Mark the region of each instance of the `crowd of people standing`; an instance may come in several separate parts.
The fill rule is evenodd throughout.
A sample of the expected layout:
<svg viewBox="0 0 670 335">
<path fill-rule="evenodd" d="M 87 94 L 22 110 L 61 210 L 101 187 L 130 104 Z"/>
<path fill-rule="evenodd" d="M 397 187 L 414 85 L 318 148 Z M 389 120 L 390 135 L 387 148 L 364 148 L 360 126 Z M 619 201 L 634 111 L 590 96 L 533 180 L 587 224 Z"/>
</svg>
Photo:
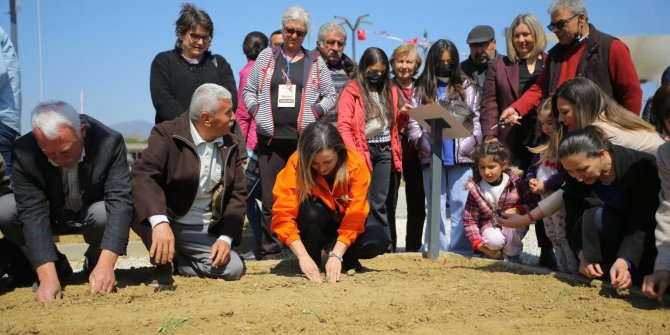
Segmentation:
<svg viewBox="0 0 670 335">
<path fill-rule="evenodd" d="M 156 268 L 153 278 L 158 288 L 170 287 L 176 274 L 237 280 L 245 273 L 245 261 L 296 257 L 303 275 L 311 281 L 322 281 L 321 268 L 334 284 L 344 270 L 363 270 L 360 260 L 398 251 L 395 214 L 401 182 L 404 178 L 408 214 L 404 251 L 426 250 L 422 237 L 426 215 L 426 195 L 433 186 L 440 189 L 440 250 L 519 263 L 528 226 L 533 223 L 541 252 L 539 265 L 558 271 L 606 280 L 619 290 L 638 284 L 649 297 L 661 299 L 670 284 L 670 184 L 666 163 L 669 150 L 661 134 L 670 128 L 670 84 L 663 84 L 648 107 L 656 128 L 641 118 L 642 92 L 629 50 L 622 41 L 594 28 L 582 0 L 554 0 L 549 8 L 549 29 L 559 40 L 549 51 L 540 18 L 528 13 L 515 16 L 505 34 L 507 55 L 498 54 L 495 31 L 489 25 L 475 25 L 466 38 L 470 53 L 464 61 L 454 42 L 444 38 L 433 42 L 423 60 L 414 45 L 400 45 L 389 56 L 382 48 L 368 47 L 357 61 L 343 54 L 348 35 L 339 23 L 328 22 L 318 29 L 316 49 L 303 44 L 313 22 L 304 7 L 291 6 L 280 15 L 280 29 L 267 36 L 257 30 L 246 35 L 241 48 L 248 62 L 239 72 L 239 87 L 225 58 L 209 51 L 215 27 L 206 11 L 185 3 L 175 24 L 175 48 L 159 53 L 151 64 L 150 87 L 156 122 L 142 156 L 128 172 L 121 136 L 89 116 L 80 116 L 65 101 L 37 105 L 32 116 L 32 132 L 20 138 L 14 146 L 12 185 L 0 198 L 0 230 L 18 254 L 26 256 L 35 271 L 37 301 L 51 300 L 62 296 L 60 281 L 72 271 L 64 255 L 56 249 L 51 235 L 83 233 L 88 246 L 85 265 L 93 293 L 113 290 L 115 264 L 128 242 L 129 228 L 141 237 Z M 439 103 L 447 112 L 466 111 L 467 137 L 442 140 L 440 153 L 431 149 L 433 134 L 412 117 L 414 108 Z M 245 218 L 253 232 L 253 250 L 238 254 Z M 432 154 L 441 158 L 440 180 L 432 180 L 428 163 Z M 18 275 L 20 256 L 0 269 Z"/>
</svg>

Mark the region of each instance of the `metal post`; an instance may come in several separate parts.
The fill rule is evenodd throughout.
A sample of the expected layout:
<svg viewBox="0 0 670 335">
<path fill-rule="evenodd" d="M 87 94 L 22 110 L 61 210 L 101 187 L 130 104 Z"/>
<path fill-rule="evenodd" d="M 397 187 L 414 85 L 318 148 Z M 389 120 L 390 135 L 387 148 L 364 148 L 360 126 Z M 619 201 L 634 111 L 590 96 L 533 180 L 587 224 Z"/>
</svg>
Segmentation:
<svg viewBox="0 0 670 335">
<path fill-rule="evenodd" d="M 439 256 L 440 238 L 440 219 L 441 215 L 440 208 L 441 179 L 442 167 L 441 152 L 442 154 L 442 136 L 443 128 L 448 126 L 444 119 L 432 119 L 426 120 L 430 125 L 432 137 L 432 152 L 430 164 L 431 177 L 429 185 L 430 185 L 428 204 L 428 217 L 429 219 L 427 227 L 428 245 L 427 251 L 423 251 L 423 257 L 435 260 Z"/>
<path fill-rule="evenodd" d="M 17 55 L 18 57 L 19 51 L 18 42 L 17 21 L 16 4 L 16 0 L 10 0 L 9 3 L 10 9 L 11 35 L 11 40 Z"/>
<path fill-rule="evenodd" d="M 334 16 L 334 18 L 341 20 L 351 29 L 352 33 L 351 39 L 352 41 L 352 57 L 355 61 L 357 60 L 356 55 L 356 50 L 355 45 L 357 38 L 356 31 L 361 24 L 372 24 L 372 21 L 367 21 L 361 20 L 369 16 L 369 14 L 365 14 L 360 16 L 356 20 L 355 24 L 352 25 L 350 21 L 347 18 L 339 16 Z"/>
</svg>

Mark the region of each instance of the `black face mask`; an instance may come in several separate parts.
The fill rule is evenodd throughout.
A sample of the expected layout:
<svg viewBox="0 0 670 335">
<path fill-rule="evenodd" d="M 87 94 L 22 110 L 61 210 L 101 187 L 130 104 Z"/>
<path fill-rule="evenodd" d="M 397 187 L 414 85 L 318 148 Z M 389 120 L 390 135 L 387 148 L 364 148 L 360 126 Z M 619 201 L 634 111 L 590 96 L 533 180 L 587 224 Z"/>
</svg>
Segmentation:
<svg viewBox="0 0 670 335">
<path fill-rule="evenodd" d="M 443 77 L 447 78 L 451 77 L 452 74 L 454 69 L 452 65 L 450 64 L 446 64 L 442 63 L 444 64 L 440 64 L 436 70 L 435 75 L 438 77 Z"/>
<path fill-rule="evenodd" d="M 382 74 L 376 73 L 370 73 L 366 74 L 366 79 L 370 84 L 374 85 L 378 85 L 382 83 L 384 78 Z"/>
</svg>

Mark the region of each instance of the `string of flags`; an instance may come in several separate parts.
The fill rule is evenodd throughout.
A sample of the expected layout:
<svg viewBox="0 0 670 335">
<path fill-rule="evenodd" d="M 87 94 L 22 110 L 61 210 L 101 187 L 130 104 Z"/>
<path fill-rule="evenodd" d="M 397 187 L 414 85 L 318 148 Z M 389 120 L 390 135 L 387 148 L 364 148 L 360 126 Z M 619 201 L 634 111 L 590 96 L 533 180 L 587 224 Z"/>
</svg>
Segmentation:
<svg viewBox="0 0 670 335">
<path fill-rule="evenodd" d="M 417 37 L 410 39 L 405 39 L 395 36 L 391 35 L 385 31 L 373 31 L 372 34 L 380 36 L 403 43 L 414 45 L 420 47 L 424 47 L 429 48 L 432 44 L 432 42 L 428 42 L 425 37 L 422 41 Z M 362 41 L 367 39 L 367 33 L 365 29 L 357 29 L 357 40 Z M 426 33 L 423 34 L 426 35 Z"/>
</svg>

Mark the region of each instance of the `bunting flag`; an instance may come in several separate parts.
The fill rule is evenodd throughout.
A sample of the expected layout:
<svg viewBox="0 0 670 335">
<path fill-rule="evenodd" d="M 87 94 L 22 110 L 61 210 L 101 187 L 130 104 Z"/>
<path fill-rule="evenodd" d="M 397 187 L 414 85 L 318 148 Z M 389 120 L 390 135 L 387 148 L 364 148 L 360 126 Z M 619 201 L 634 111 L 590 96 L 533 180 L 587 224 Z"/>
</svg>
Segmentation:
<svg viewBox="0 0 670 335">
<path fill-rule="evenodd" d="M 388 32 L 384 31 L 374 31 L 373 34 L 385 37 L 389 39 L 398 41 L 404 43 L 415 45 L 419 44 L 419 38 L 417 37 L 408 40 L 395 36 L 390 35 Z"/>
<path fill-rule="evenodd" d="M 357 32 L 357 39 L 360 41 L 366 40 L 366 31 L 363 29 L 358 29 Z"/>
</svg>

